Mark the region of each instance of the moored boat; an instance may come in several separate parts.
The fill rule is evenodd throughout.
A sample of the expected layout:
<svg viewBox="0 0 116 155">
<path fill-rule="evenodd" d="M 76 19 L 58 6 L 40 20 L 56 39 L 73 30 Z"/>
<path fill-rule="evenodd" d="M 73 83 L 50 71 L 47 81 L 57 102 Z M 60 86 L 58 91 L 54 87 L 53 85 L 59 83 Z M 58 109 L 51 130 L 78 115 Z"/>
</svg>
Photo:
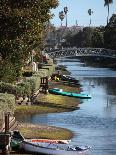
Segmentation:
<svg viewBox="0 0 116 155">
<path fill-rule="evenodd" d="M 61 75 L 60 78 L 62 81 L 66 81 L 70 82 L 79 83 L 79 80 L 75 79 L 75 78 L 68 75 Z"/>
<path fill-rule="evenodd" d="M 75 155 L 82 154 L 89 150 L 91 148 L 87 146 L 84 147 L 74 146 L 64 143 L 60 143 L 44 142 L 39 142 L 38 140 L 38 142 L 30 140 L 26 140 L 22 141 L 22 142 L 20 147 L 26 151 L 36 153 L 48 154 L 55 155 Z"/>
<path fill-rule="evenodd" d="M 13 149 L 18 149 L 20 147 L 20 143 L 24 140 L 24 138 L 18 130 L 15 130 L 11 132 L 11 138 L 10 147 Z"/>
<path fill-rule="evenodd" d="M 62 91 L 62 89 L 56 88 L 52 88 L 54 89 L 49 89 L 49 93 L 52 93 L 53 94 L 66 96 L 78 98 L 84 98 L 82 99 L 86 98 L 85 99 L 91 98 L 91 95 L 87 94 L 78 93 L 68 92 Z"/>
</svg>

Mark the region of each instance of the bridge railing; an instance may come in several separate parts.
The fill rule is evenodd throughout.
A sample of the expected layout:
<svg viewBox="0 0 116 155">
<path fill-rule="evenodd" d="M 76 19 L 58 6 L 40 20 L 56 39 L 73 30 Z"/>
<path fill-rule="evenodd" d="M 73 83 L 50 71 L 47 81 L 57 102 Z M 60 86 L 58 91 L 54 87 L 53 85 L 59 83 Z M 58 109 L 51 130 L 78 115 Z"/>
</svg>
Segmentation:
<svg viewBox="0 0 116 155">
<path fill-rule="evenodd" d="M 49 56 L 53 58 L 56 58 L 70 56 L 102 56 L 116 58 L 116 50 L 107 49 L 103 48 L 66 48 L 64 49 L 58 49 L 53 52 L 48 53 Z"/>
</svg>

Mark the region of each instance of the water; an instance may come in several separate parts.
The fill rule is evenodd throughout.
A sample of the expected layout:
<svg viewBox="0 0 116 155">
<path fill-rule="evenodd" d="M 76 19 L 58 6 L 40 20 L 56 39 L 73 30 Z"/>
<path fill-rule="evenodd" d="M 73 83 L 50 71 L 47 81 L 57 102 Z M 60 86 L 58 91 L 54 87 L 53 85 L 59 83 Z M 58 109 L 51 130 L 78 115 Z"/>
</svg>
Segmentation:
<svg viewBox="0 0 116 155">
<path fill-rule="evenodd" d="M 116 71 L 112 71 L 111 69 L 105 68 L 90 67 L 76 59 L 70 60 L 72 59 L 66 59 L 62 60 L 58 60 L 58 64 L 61 64 L 66 65 L 72 76 L 80 80 L 82 87 L 83 92 L 87 92 L 92 94 L 92 98 L 88 100 L 87 99 L 81 100 L 80 109 L 74 111 L 61 113 L 52 114 L 36 115 L 28 117 L 23 118 L 24 122 L 38 123 L 55 126 L 62 127 L 69 129 L 73 132 L 75 136 L 72 140 L 72 143 L 77 143 L 80 145 L 88 145 L 92 147 L 91 151 L 88 152 L 87 155 L 116 155 Z"/>
</svg>

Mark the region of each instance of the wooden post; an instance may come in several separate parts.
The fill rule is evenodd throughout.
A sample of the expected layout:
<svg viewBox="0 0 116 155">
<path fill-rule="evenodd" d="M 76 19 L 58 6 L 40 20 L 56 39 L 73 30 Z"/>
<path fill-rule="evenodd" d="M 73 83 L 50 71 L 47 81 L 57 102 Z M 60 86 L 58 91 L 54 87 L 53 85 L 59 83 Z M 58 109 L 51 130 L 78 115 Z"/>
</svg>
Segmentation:
<svg viewBox="0 0 116 155">
<path fill-rule="evenodd" d="M 48 90 L 48 77 L 46 75 L 46 86 Z"/>
<path fill-rule="evenodd" d="M 9 117 L 10 113 L 6 113 L 5 116 L 5 133 L 8 133 L 9 131 Z"/>
<path fill-rule="evenodd" d="M 10 136 L 8 133 L 9 133 L 9 119 L 10 113 L 6 113 L 5 116 L 5 131 L 3 137 L 3 142 L 4 140 L 3 144 L 4 143 L 2 148 L 2 152 L 4 155 L 8 155 L 10 153 L 9 150 Z"/>
</svg>

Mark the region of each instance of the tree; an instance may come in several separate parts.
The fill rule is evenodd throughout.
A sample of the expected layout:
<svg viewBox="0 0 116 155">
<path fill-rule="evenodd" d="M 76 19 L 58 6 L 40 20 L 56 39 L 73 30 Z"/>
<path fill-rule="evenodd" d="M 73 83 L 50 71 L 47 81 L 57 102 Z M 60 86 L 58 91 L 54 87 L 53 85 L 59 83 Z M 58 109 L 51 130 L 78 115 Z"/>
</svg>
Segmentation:
<svg viewBox="0 0 116 155">
<path fill-rule="evenodd" d="M 66 7 L 68 6 L 64 7 L 64 11 L 66 18 L 66 28 L 67 26 L 67 17 L 68 7 Z"/>
<path fill-rule="evenodd" d="M 90 9 L 89 8 L 88 13 L 90 17 L 90 22 L 89 27 L 91 24 L 91 16 L 93 13 L 94 12 Z"/>
<path fill-rule="evenodd" d="M 109 6 L 112 2 L 113 4 L 113 0 L 104 0 L 105 4 L 104 2 L 104 6 L 107 6 L 108 10 L 107 21 L 107 25 L 109 21 L 109 14 L 110 10 Z"/>
<path fill-rule="evenodd" d="M 85 27 L 83 30 L 83 38 L 82 43 L 83 41 L 82 46 L 85 47 L 92 47 L 92 39 L 93 29 L 89 27 Z"/>
<path fill-rule="evenodd" d="M 46 23 L 52 16 L 50 12 L 50 9 L 55 8 L 58 4 L 58 0 L 30 0 L 19 0 L 21 1 L 13 0 L 1 0 L 0 7 L 0 55 L 2 59 L 2 61 L 1 65 L 5 63 L 11 65 L 14 70 L 16 76 L 19 76 L 21 72 L 21 68 L 27 60 L 30 52 L 36 47 L 38 47 L 41 43 L 44 33 L 44 31 L 46 27 Z M 11 74 L 12 77 L 15 74 Z M 2 79 L 4 79 L 2 75 L 1 74 Z"/>
<path fill-rule="evenodd" d="M 103 38 L 104 31 L 102 27 L 97 27 L 95 28 L 94 28 L 92 36 L 92 46 L 98 48 L 103 47 L 104 43 L 104 36 Z"/>
<path fill-rule="evenodd" d="M 116 14 L 113 14 L 109 21 L 108 25 L 105 27 L 104 32 L 104 43 L 106 48 L 108 48 L 116 50 Z"/>
<path fill-rule="evenodd" d="M 61 25 L 62 27 L 62 22 L 64 19 L 64 14 L 62 10 L 60 13 L 59 11 L 59 17 L 61 21 Z"/>
</svg>

